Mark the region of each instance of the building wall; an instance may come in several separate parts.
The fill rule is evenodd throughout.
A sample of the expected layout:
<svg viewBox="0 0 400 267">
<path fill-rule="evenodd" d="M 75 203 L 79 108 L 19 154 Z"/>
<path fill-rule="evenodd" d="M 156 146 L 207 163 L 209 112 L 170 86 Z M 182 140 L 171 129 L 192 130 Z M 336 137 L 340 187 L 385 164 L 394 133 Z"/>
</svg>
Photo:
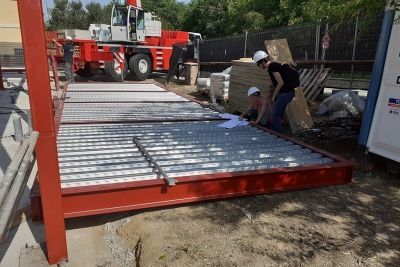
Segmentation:
<svg viewBox="0 0 400 267">
<path fill-rule="evenodd" d="M 0 0 L 0 42 L 11 42 L 18 43 L 22 42 L 21 37 L 20 31 L 20 27 L 18 13 L 17 0 Z"/>
</svg>

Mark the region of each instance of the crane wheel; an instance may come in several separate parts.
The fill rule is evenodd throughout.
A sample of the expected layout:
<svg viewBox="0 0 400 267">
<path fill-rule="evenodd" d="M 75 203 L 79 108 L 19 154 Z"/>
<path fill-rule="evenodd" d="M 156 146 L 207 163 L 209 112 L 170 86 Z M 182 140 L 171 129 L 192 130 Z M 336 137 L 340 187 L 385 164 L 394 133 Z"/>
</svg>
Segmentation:
<svg viewBox="0 0 400 267">
<path fill-rule="evenodd" d="M 96 74 L 91 71 L 90 63 L 86 63 L 84 69 L 80 69 L 75 72 L 79 77 L 87 79 L 91 78 Z"/>
<path fill-rule="evenodd" d="M 148 55 L 140 53 L 135 55 L 130 58 L 129 63 L 129 68 L 134 80 L 142 81 L 147 79 L 151 72 L 151 61 Z"/>
</svg>

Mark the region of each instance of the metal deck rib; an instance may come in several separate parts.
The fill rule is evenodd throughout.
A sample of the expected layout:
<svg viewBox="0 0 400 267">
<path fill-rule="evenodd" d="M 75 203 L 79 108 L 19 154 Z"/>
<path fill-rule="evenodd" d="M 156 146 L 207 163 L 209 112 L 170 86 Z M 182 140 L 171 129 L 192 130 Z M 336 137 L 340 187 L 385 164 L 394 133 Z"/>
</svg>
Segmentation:
<svg viewBox="0 0 400 267">
<path fill-rule="evenodd" d="M 91 92 L 98 91 L 115 91 L 119 92 L 128 91 L 168 91 L 166 90 L 153 84 L 132 84 L 110 83 L 102 84 L 98 83 L 87 83 L 83 84 L 71 84 L 67 87 L 69 92 L 74 91 L 93 91 Z"/>
<path fill-rule="evenodd" d="M 161 175 L 143 154 L 133 141 L 134 137 L 139 138 L 141 144 L 168 176 L 172 178 L 197 175 L 299 166 L 313 164 L 327 164 L 335 161 L 329 158 L 279 137 L 251 126 L 239 126 L 229 130 L 217 126 L 225 120 L 203 120 L 209 118 L 219 118 L 218 113 L 170 92 L 156 89 L 155 85 L 135 84 L 72 84 L 66 95 L 67 99 L 63 109 L 57 141 L 62 188 L 98 185 L 156 179 L 161 179 Z M 175 120 L 178 122 L 127 123 L 126 120 Z M 102 124 L 103 121 L 118 121 L 111 124 Z M 139 103 L 153 100 L 158 103 Z M 88 121 L 92 124 L 73 124 Z M 132 103 L 114 103 L 119 101 Z M 70 92 L 71 88 L 76 91 Z"/>
<path fill-rule="evenodd" d="M 87 103 L 100 102 L 104 103 L 123 102 L 184 102 L 189 100 L 173 93 L 165 91 L 161 92 L 106 92 L 102 91 L 96 92 L 85 92 L 75 91 L 73 92 L 67 92 L 65 102 L 68 103 L 72 102 L 79 103 Z"/>
<path fill-rule="evenodd" d="M 281 138 L 250 126 L 237 127 L 229 130 L 218 127 L 219 121 L 200 121 L 194 122 L 114 124 L 72 125 L 61 125 L 58 136 L 58 149 L 62 188 L 136 181 L 154 179 L 161 179 L 156 170 L 142 154 L 133 142 L 133 137 L 139 137 L 142 144 L 162 168 L 171 178 L 195 175 L 286 167 L 291 167 L 312 164 L 331 164 L 333 160 Z"/>
<path fill-rule="evenodd" d="M 150 120 L 166 120 L 208 118 L 219 118 L 219 113 L 207 108 L 203 108 L 198 104 L 194 102 L 181 102 L 177 103 L 158 103 L 155 105 L 147 103 L 121 103 L 117 104 L 101 103 L 66 103 L 63 110 L 62 122 L 68 123 L 73 122 L 96 121 L 100 122 L 103 121 Z"/>
</svg>

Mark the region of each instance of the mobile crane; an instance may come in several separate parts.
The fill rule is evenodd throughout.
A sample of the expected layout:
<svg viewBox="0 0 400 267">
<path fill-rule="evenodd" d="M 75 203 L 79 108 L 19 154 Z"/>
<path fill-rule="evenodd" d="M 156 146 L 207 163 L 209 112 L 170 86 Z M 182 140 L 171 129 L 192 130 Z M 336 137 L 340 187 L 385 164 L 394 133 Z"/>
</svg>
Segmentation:
<svg viewBox="0 0 400 267">
<path fill-rule="evenodd" d="M 172 31 L 162 30 L 160 19 L 152 13 L 146 12 L 142 9 L 141 0 L 120 0 L 113 5 L 111 17 L 110 25 L 100 24 L 91 24 L 88 31 L 88 34 L 80 35 L 71 34 L 74 40 L 75 49 L 74 64 L 74 70 L 77 75 L 84 78 L 90 78 L 100 71 L 102 71 L 116 81 L 120 81 L 122 77 L 125 78 L 129 70 L 134 79 L 141 81 L 146 79 L 152 71 L 164 71 L 169 70 L 170 66 L 169 62 L 173 49 L 173 45 L 186 46 L 202 39 L 199 33 L 179 31 Z M 69 32 L 73 30 L 58 31 L 58 42 L 62 43 Z M 56 50 L 55 57 L 58 62 L 62 62 L 62 56 L 61 51 Z M 119 67 L 120 61 L 125 63 L 122 71 Z M 116 60 L 119 54 L 120 59 Z"/>
</svg>

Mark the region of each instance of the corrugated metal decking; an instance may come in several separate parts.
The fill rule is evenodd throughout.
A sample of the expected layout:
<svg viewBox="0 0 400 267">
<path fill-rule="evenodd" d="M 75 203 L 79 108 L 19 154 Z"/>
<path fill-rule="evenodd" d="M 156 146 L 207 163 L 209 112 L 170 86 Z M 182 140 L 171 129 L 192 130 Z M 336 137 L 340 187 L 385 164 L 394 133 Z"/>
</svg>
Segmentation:
<svg viewBox="0 0 400 267">
<path fill-rule="evenodd" d="M 219 113 L 210 109 L 201 107 L 200 104 L 192 102 L 179 102 L 177 103 L 117 103 L 66 103 L 63 109 L 63 113 L 61 122 L 66 123 L 90 121 L 94 121 L 98 122 L 105 121 L 116 121 L 139 120 L 171 120 L 205 118 L 220 118 Z"/>
<path fill-rule="evenodd" d="M 109 92 L 111 91 L 122 92 L 126 91 L 130 92 L 135 91 L 162 91 L 167 92 L 167 90 L 153 84 L 136 84 L 106 83 L 102 84 L 98 83 L 86 83 L 84 84 L 80 83 L 76 83 L 74 84 L 69 84 L 68 88 L 68 92 L 79 91 L 81 92 L 86 91 L 97 92 L 101 91 L 105 91 Z"/>
<path fill-rule="evenodd" d="M 62 187 L 71 187 L 154 179 L 160 178 L 155 169 L 141 153 L 133 142 L 133 137 L 139 137 L 142 144 L 167 174 L 172 178 L 186 176 L 228 172 L 298 166 L 310 164 L 331 164 L 333 160 L 284 139 L 250 126 L 236 127 L 230 130 L 221 128 L 217 126 L 221 121 L 209 122 L 186 122 L 139 124 L 92 125 L 83 127 L 61 125 L 58 137 L 58 147 Z"/>
<path fill-rule="evenodd" d="M 201 105 L 152 84 L 112 84 L 76 84 L 70 85 L 66 94 L 63 108 L 56 111 L 56 123 L 58 127 L 57 143 L 63 206 L 63 213 L 65 218 L 193 202 L 210 199 L 214 199 L 340 184 L 351 182 L 353 163 L 292 139 L 248 125 L 225 129 L 217 126 L 226 121 L 220 118 L 218 113 Z M 41 219 L 40 193 L 36 184 L 33 189 L 32 202 L 33 220 Z M 168 186 L 168 179 L 176 180 L 176 185 Z"/>
</svg>

